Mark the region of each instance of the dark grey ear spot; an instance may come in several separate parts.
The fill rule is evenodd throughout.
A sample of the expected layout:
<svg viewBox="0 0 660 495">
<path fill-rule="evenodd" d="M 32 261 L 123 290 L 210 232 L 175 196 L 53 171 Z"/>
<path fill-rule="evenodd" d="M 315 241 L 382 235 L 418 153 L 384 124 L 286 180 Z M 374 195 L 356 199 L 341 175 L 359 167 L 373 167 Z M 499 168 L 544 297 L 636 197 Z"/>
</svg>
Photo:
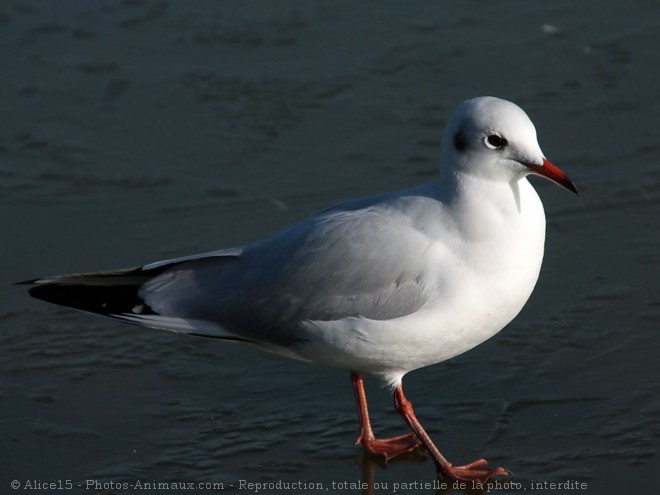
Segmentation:
<svg viewBox="0 0 660 495">
<path fill-rule="evenodd" d="M 454 135 L 454 145 L 455 149 L 459 151 L 463 151 L 466 150 L 468 145 L 467 140 L 463 132 L 464 131 L 458 130 Z"/>
</svg>

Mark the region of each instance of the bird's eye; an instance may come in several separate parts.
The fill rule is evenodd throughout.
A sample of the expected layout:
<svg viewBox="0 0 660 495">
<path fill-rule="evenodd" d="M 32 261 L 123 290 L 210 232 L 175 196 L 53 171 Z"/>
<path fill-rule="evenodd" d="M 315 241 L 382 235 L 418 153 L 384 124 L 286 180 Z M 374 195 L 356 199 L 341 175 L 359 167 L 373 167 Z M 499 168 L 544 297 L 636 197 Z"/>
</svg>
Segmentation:
<svg viewBox="0 0 660 495">
<path fill-rule="evenodd" d="M 496 134 L 490 134 L 485 140 L 486 145 L 492 149 L 500 149 L 507 145 L 508 143 L 506 139 Z"/>
</svg>

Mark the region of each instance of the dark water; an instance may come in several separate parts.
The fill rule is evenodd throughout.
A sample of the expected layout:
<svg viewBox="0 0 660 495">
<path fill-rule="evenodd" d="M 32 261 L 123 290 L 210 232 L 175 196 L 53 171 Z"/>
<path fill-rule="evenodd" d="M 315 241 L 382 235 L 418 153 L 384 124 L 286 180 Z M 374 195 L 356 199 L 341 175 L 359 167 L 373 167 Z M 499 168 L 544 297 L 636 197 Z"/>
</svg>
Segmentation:
<svg viewBox="0 0 660 495">
<path fill-rule="evenodd" d="M 464 98 L 491 93 L 518 102 L 534 118 L 545 154 L 571 175 L 583 193 L 579 199 L 537 179 L 549 217 L 546 259 L 538 287 L 522 314 L 496 338 L 458 359 L 408 375 L 405 386 L 417 412 L 442 450 L 457 463 L 483 456 L 512 470 L 521 486 L 530 490 L 532 481 L 587 483 L 589 493 L 656 493 L 660 426 L 660 147 L 658 139 L 660 64 L 660 6 L 654 1 L 541 2 L 189 2 L 130 0 L 121 1 L 4 2 L 0 8 L 0 180 L 3 271 L 0 281 L 0 493 L 10 493 L 10 480 L 72 480 L 75 493 L 115 493 L 123 490 L 84 490 L 86 479 L 108 484 L 139 481 L 218 482 L 238 492 L 238 481 L 320 482 L 333 493 L 359 493 L 359 489 L 334 490 L 332 483 L 369 480 L 389 486 L 374 493 L 393 493 L 394 483 L 432 482 L 435 470 L 425 454 L 378 466 L 351 446 L 358 431 L 348 373 L 271 358 L 243 348 L 122 325 L 34 302 L 10 282 L 41 275 L 129 265 L 251 241 L 337 200 L 429 181 L 436 173 L 442 127 L 452 108 Z M 372 384 L 369 390 L 377 433 L 403 433 L 404 425 L 392 410 L 387 392 Z M 410 485 L 397 493 L 431 493 Z"/>
</svg>

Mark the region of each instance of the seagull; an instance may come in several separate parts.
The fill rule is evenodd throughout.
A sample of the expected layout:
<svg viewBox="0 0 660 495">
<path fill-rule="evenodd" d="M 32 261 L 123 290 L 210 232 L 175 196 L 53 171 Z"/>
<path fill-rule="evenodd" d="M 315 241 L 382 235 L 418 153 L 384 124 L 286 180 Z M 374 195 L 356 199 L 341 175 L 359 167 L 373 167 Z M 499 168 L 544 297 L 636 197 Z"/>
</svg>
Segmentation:
<svg viewBox="0 0 660 495">
<path fill-rule="evenodd" d="M 469 350 L 498 333 L 521 311 L 537 282 L 544 252 L 545 216 L 542 203 L 527 176 L 539 175 L 578 195 L 578 189 L 566 174 L 546 159 L 538 143 L 535 127 L 525 112 L 512 102 L 493 97 L 478 97 L 462 102 L 450 117 L 442 138 L 439 179 L 413 188 L 352 200 L 330 207 L 251 244 L 156 262 L 133 268 L 37 278 L 23 283 L 32 284 L 29 295 L 44 301 L 146 327 L 240 343 L 284 357 L 349 370 L 358 408 L 359 432 L 356 442 L 369 454 L 385 460 L 423 447 L 430 453 L 439 476 L 447 480 L 480 483 L 511 474 L 502 467 L 491 468 L 484 458 L 464 465 L 453 465 L 438 449 L 417 418 L 402 388 L 402 378 L 410 371 L 445 361 Z M 412 431 L 392 438 L 377 438 L 372 429 L 362 376 L 366 375 L 384 381 L 393 391 L 395 408 Z"/>
</svg>

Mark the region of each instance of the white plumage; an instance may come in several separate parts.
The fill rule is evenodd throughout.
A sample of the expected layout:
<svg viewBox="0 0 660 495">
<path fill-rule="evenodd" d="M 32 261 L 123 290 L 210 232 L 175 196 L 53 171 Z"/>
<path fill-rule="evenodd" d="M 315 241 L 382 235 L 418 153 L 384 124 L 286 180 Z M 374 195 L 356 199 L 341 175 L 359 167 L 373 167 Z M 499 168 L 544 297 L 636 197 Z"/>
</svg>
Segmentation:
<svg viewBox="0 0 660 495">
<path fill-rule="evenodd" d="M 443 138 L 439 180 L 410 189 L 346 202 L 313 215 L 261 241 L 241 247 L 148 264 L 137 269 L 36 279 L 30 293 L 39 298 L 149 327 L 238 341 L 284 356 L 352 370 L 357 393 L 362 383 L 354 378 L 364 372 L 388 382 L 402 398 L 401 379 L 409 371 L 440 362 L 467 351 L 497 333 L 516 316 L 530 296 L 538 277 L 544 252 L 545 216 L 541 201 L 526 176 L 539 174 L 576 193 L 576 189 L 568 177 L 546 160 L 537 142 L 535 127 L 520 107 L 500 99 L 482 96 L 462 103 L 451 117 Z M 398 397 L 397 406 L 446 477 L 484 476 L 484 465 L 449 468 L 420 433 Z M 360 440 L 371 453 L 392 455 L 411 449 L 412 442 L 394 441 L 385 446 L 365 440 L 363 414 Z M 488 470 L 489 477 L 503 471 Z"/>
</svg>

